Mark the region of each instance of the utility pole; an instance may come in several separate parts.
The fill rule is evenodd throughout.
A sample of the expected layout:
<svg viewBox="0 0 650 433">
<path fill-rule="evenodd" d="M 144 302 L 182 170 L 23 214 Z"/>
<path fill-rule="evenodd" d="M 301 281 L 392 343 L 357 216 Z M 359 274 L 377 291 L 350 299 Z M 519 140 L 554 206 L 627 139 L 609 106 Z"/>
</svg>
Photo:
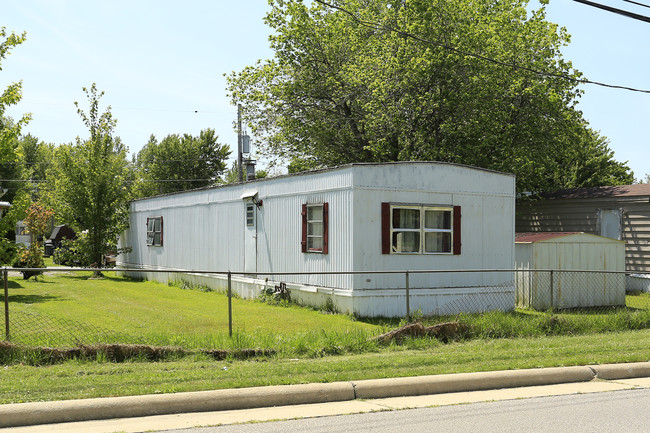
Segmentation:
<svg viewBox="0 0 650 433">
<path fill-rule="evenodd" d="M 243 182 L 242 151 L 243 151 L 242 146 L 242 132 L 241 109 L 241 104 L 238 104 L 237 124 L 238 142 L 238 158 L 237 162 L 238 174 L 238 178 L 239 182 Z"/>
</svg>

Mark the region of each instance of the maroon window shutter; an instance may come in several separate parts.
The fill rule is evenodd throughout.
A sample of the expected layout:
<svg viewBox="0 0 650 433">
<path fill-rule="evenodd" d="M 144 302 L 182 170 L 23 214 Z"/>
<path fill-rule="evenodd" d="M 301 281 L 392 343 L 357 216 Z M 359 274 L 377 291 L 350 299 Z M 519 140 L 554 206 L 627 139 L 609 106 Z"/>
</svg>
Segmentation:
<svg viewBox="0 0 650 433">
<path fill-rule="evenodd" d="M 307 252 L 307 204 L 303 204 L 302 207 L 302 214 L 301 212 L 302 220 L 302 227 L 301 248 L 302 252 L 305 253 Z"/>
<path fill-rule="evenodd" d="M 163 226 L 163 218 L 161 215 L 160 220 L 160 246 L 163 246 L 163 237 L 164 233 Z"/>
<path fill-rule="evenodd" d="M 460 255 L 461 253 L 461 206 L 454 206 L 453 209 L 453 255 Z"/>
<path fill-rule="evenodd" d="M 391 245 L 390 232 L 390 203 L 382 202 L 381 207 L 381 214 L 382 246 L 382 254 L 390 254 Z"/>
<path fill-rule="evenodd" d="M 328 254 L 328 231 L 329 233 L 328 227 L 329 223 L 328 210 L 328 203 L 326 202 L 324 203 L 323 204 L 323 248 L 322 253 L 324 254 Z"/>
</svg>

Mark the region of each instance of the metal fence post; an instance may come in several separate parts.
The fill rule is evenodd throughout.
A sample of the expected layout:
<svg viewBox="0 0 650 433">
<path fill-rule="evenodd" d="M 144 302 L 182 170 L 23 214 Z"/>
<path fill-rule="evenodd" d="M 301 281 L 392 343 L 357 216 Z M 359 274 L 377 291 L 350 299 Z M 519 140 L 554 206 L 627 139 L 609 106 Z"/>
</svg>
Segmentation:
<svg viewBox="0 0 650 433">
<path fill-rule="evenodd" d="M 554 271 L 552 268 L 550 271 L 550 289 L 551 305 L 551 309 L 554 309 L 555 305 L 554 294 Z"/>
<path fill-rule="evenodd" d="M 5 314 L 5 337 L 6 341 L 10 341 L 10 330 L 9 313 L 8 290 L 8 271 L 6 266 L 3 271 L 4 289 Z"/>
<path fill-rule="evenodd" d="M 229 337 L 232 337 L 232 294 L 231 271 L 228 271 L 228 311 L 229 333 Z"/>
<path fill-rule="evenodd" d="M 405 271 L 405 280 L 406 286 L 405 284 L 406 304 L 406 314 L 407 320 L 411 321 L 410 320 L 410 297 L 409 293 L 410 289 L 409 278 L 409 271 Z"/>
</svg>

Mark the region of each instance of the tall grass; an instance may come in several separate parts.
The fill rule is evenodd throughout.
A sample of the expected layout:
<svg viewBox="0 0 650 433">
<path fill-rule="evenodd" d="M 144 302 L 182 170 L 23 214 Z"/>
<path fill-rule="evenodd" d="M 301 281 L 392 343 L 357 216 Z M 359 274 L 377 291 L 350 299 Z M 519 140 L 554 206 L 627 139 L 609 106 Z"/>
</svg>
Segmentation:
<svg viewBox="0 0 650 433">
<path fill-rule="evenodd" d="M 322 311 L 290 305 L 270 305 L 257 301 L 233 299 L 234 331 L 232 337 L 228 335 L 226 298 L 224 294 L 198 289 L 181 284 L 175 286 L 110 277 L 100 280 L 90 280 L 87 275 L 45 276 L 38 282 L 15 279 L 10 280 L 11 341 L 26 346 L 24 353 L 0 353 L 0 362 L 12 364 L 18 359 L 29 364 L 43 362 L 38 353 L 28 347 L 38 346 L 63 347 L 98 344 L 135 344 L 184 348 L 191 356 L 204 350 L 218 349 L 235 352 L 242 349 L 260 349 L 264 355 L 279 358 L 308 358 L 377 352 L 386 349 L 372 338 L 406 323 L 405 319 L 366 319 L 331 313 L 327 307 Z M 522 310 L 476 314 L 462 314 L 451 317 L 418 318 L 426 325 L 455 320 L 470 328 L 464 339 L 500 339 L 593 334 L 650 328 L 650 296 L 644 293 L 628 297 L 628 304 L 633 307 L 546 312 Z M 443 343 L 431 338 L 405 338 L 389 346 L 390 350 L 416 349 L 421 350 L 435 348 Z"/>
</svg>

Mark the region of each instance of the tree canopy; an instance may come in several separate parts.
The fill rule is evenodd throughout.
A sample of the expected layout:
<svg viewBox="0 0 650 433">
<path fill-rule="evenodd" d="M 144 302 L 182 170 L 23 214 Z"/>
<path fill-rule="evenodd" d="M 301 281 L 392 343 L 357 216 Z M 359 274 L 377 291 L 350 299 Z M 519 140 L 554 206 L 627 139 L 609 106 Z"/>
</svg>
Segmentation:
<svg viewBox="0 0 650 433">
<path fill-rule="evenodd" d="M 15 82 L 8 85 L 0 94 L 0 179 L 17 179 L 20 173 L 19 158 L 17 151 L 17 138 L 20 134 L 21 128 L 29 122 L 31 116 L 28 114 L 22 116 L 19 120 L 15 121 L 6 115 L 6 109 L 10 106 L 17 104 L 22 98 L 22 82 Z M 26 32 L 19 35 L 13 32 L 8 33 L 5 27 L 0 27 L 0 70 L 2 70 L 2 62 L 10 53 L 13 48 L 23 43 L 26 39 Z M 12 189 L 9 192 L 4 198 L 6 200 L 11 200 L 15 193 L 16 187 L 15 183 L 4 181 L 0 181 L 0 187 L 4 186 Z"/>
<path fill-rule="evenodd" d="M 149 141 L 137 154 L 136 163 L 139 179 L 136 195 L 142 197 L 192 189 L 216 184 L 221 182 L 221 175 L 226 167 L 226 161 L 231 152 L 229 146 L 218 142 L 218 137 L 213 129 L 208 128 L 200 132 L 199 136 L 171 134 L 165 137 L 159 143 L 153 134 Z"/>
<path fill-rule="evenodd" d="M 459 163 L 516 173 L 519 190 L 535 191 L 607 183 L 630 183 L 634 179 L 627 166 L 614 160 L 606 139 L 591 131 L 576 105 L 581 92 L 577 87 L 581 76 L 561 55 L 560 48 L 569 42 L 567 31 L 547 21 L 544 6 L 529 12 L 527 0 L 344 0 L 304 2 L 297 0 L 273 0 L 265 22 L 274 30 L 270 39 L 275 56 L 228 76 L 228 91 L 234 102 L 242 104 L 245 120 L 258 140 L 263 154 L 288 162 L 290 171 L 355 162 L 409 160 L 433 160 Z"/>
<path fill-rule="evenodd" d="M 94 83 L 90 89 L 84 88 L 89 104 L 88 112 L 83 111 L 75 101 L 79 114 L 91 134 L 88 139 L 77 138 L 76 143 L 60 146 L 56 149 L 55 162 L 49 175 L 53 206 L 61 220 L 67 222 L 78 232 L 87 231 L 86 243 L 83 247 L 87 253 L 87 264 L 102 266 L 104 254 L 116 250 L 118 237 L 126 226 L 128 217 L 128 192 L 127 183 L 131 181 L 131 174 L 126 156 L 127 150 L 113 133 L 116 122 L 113 118 L 108 106 L 104 112 L 100 112 L 99 105 L 103 92 L 98 92 Z"/>
</svg>

